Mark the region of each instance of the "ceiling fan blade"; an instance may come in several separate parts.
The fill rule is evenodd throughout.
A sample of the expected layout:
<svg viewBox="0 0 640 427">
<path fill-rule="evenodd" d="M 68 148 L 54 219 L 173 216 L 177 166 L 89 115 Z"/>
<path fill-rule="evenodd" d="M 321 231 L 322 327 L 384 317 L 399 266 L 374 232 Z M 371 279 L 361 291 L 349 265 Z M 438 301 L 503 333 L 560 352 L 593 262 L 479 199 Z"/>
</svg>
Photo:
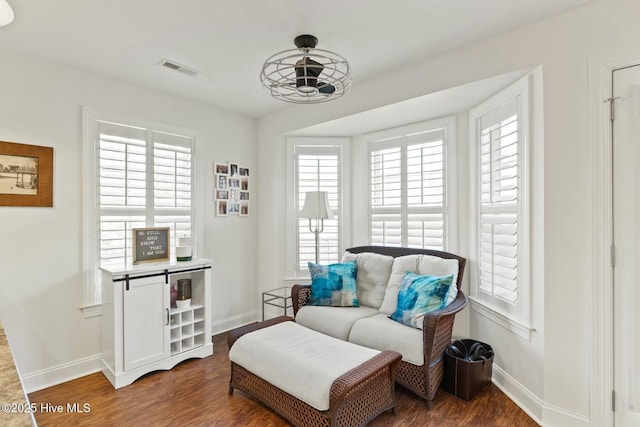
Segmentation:
<svg viewBox="0 0 640 427">
<path fill-rule="evenodd" d="M 321 64 L 305 56 L 296 62 L 294 66 L 296 74 L 296 86 L 299 87 L 303 86 L 314 87 L 318 87 L 318 77 L 325 67 Z"/>
<path fill-rule="evenodd" d="M 334 93 L 336 89 L 335 86 L 332 85 L 325 82 L 320 81 L 319 83 L 318 81 L 318 90 L 319 92 L 324 94 L 329 95 Z"/>
</svg>

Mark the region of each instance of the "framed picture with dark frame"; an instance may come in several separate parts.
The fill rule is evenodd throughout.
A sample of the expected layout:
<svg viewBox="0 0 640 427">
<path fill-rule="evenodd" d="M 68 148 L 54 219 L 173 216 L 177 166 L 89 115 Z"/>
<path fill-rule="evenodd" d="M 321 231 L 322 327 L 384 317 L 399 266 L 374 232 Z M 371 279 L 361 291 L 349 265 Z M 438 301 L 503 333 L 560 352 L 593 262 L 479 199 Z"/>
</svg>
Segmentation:
<svg viewBox="0 0 640 427">
<path fill-rule="evenodd" d="M 48 147 L 0 141 L 0 206 L 53 207 L 53 147 Z"/>
<path fill-rule="evenodd" d="M 152 227 L 150 228 L 132 228 L 132 259 L 134 265 L 142 262 L 149 262 L 170 261 L 170 227 Z"/>
</svg>

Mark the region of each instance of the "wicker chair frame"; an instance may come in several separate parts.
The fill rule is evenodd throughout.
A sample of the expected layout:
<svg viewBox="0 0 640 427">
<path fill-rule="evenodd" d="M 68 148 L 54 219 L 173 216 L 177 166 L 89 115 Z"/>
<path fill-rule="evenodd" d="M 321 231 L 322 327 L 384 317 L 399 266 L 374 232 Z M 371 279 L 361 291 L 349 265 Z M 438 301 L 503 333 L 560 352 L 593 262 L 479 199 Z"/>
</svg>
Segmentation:
<svg viewBox="0 0 640 427">
<path fill-rule="evenodd" d="M 428 313 L 424 318 L 423 331 L 424 365 L 418 366 L 401 360 L 396 373 L 396 382 L 402 385 L 424 399 L 429 409 L 433 407 L 433 401 L 443 378 L 444 370 L 444 351 L 451 341 L 455 314 L 463 309 L 467 305 L 467 300 L 461 289 L 463 275 L 466 263 L 466 259 L 451 253 L 425 249 L 376 246 L 360 246 L 347 249 L 351 253 L 371 252 L 396 257 L 415 254 L 423 254 L 435 256 L 447 259 L 458 259 L 458 272 L 457 281 L 458 293 L 455 300 L 449 305 L 443 309 Z M 294 316 L 297 314 L 298 310 L 308 302 L 310 295 L 310 285 L 294 285 L 292 289 L 292 300 Z"/>
<path fill-rule="evenodd" d="M 330 391 L 330 408 L 326 411 L 320 411 L 262 379 L 236 363 L 231 362 L 231 375 L 228 394 L 233 394 L 233 389 L 238 389 L 256 398 L 296 426 L 338 427 L 363 426 L 378 415 L 390 409 L 396 414 L 395 380 L 394 374 L 402 356 L 398 352 L 384 351 L 368 361 L 340 376 L 333 384 Z M 228 337 L 230 349 L 239 337 L 247 333 L 285 321 L 294 320 L 290 317 L 282 316 L 268 321 L 248 325 L 232 331 Z"/>
</svg>

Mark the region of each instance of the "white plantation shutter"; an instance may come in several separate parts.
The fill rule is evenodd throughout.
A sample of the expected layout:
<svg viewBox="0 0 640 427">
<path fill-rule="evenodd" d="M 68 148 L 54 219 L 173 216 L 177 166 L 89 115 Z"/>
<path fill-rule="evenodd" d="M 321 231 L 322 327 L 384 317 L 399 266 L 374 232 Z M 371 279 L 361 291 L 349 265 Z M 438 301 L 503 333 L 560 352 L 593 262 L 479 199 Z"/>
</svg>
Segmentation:
<svg viewBox="0 0 640 427">
<path fill-rule="evenodd" d="M 446 170 L 445 145 L 446 133 L 444 129 L 429 131 L 407 136 L 407 234 L 407 246 L 411 247 L 443 250 L 445 246 L 444 237 L 444 232 L 446 228 L 444 211 L 445 205 L 445 174 Z"/>
<path fill-rule="evenodd" d="M 118 265 L 131 260 L 131 228 L 158 227 L 166 226 L 171 228 L 171 253 L 175 253 L 176 237 L 191 237 L 193 216 L 192 207 L 192 138 L 107 122 L 98 121 L 97 158 L 97 203 L 99 211 L 98 226 L 98 261 L 102 266 Z"/>
<path fill-rule="evenodd" d="M 423 130 L 416 130 L 415 126 L 393 130 L 398 136 L 376 140 L 374 135 L 370 136 L 370 204 L 371 214 L 370 241 L 372 245 L 403 246 L 443 250 L 446 246 L 446 146 L 448 127 L 426 123 L 421 126 Z"/>
<path fill-rule="evenodd" d="M 131 228 L 146 226 L 146 131 L 142 129 L 103 122 L 99 122 L 97 195 L 99 208 L 98 235 L 98 254 L 99 263 L 104 266 L 121 264 L 130 255 L 131 241 Z"/>
<path fill-rule="evenodd" d="M 530 95 L 531 87 L 541 88 L 540 73 L 533 72 L 500 91 L 487 100 L 469 111 L 470 134 L 473 144 L 470 154 L 471 160 L 473 230 L 470 236 L 473 248 L 471 278 L 471 308 L 480 315 L 484 316 L 523 338 L 530 339 L 533 331 L 531 266 L 533 260 L 530 256 L 532 218 L 530 210 L 541 212 L 541 208 L 531 204 L 530 184 L 533 161 L 530 152 L 530 139 L 542 135 L 540 123 L 536 122 L 537 136 L 531 133 L 533 120 L 537 120 L 537 109 L 533 108 L 535 101 Z"/>
<path fill-rule="evenodd" d="M 154 132 L 154 206 L 159 209 L 166 208 L 180 208 L 188 210 L 191 208 L 191 139 L 174 135 L 165 134 Z"/>
<path fill-rule="evenodd" d="M 517 304 L 518 288 L 518 225 L 519 181 L 518 120 L 515 100 L 480 119 L 479 191 L 478 197 L 479 203 L 479 260 L 478 264 L 479 274 L 479 289 L 508 303 Z"/>
<path fill-rule="evenodd" d="M 134 215 L 105 215 L 100 215 L 99 236 L 99 257 L 101 266 L 121 265 L 123 260 L 131 257 L 131 229 L 134 228 L 146 227 L 146 222 L 144 216 Z"/>
<path fill-rule="evenodd" d="M 154 174 L 153 182 L 154 190 L 154 210 L 153 225 L 159 227 L 170 227 L 170 233 L 171 253 L 176 253 L 175 248 L 178 237 L 192 237 L 192 138 L 159 132 L 153 132 L 153 152 Z"/>
<path fill-rule="evenodd" d="M 295 210 L 297 214 L 303 208 L 306 192 L 311 191 L 324 191 L 328 193 L 329 204 L 335 217 L 323 221 L 325 227 L 320 235 L 320 244 L 319 263 L 326 264 L 338 262 L 340 257 L 340 240 L 339 223 L 341 178 L 340 173 L 340 147 L 295 147 L 295 157 L 296 203 Z M 297 265 L 298 271 L 307 270 L 308 262 L 315 262 L 315 235 L 309 229 L 309 219 L 297 217 Z M 315 225 L 315 220 L 312 220 L 312 229 Z"/>
<path fill-rule="evenodd" d="M 436 214 L 419 214 L 408 214 L 407 229 L 408 234 L 407 243 L 407 247 L 422 248 L 440 250 L 444 250 L 444 216 L 442 213 Z"/>
<path fill-rule="evenodd" d="M 400 246 L 402 242 L 402 214 L 401 210 L 402 202 L 402 160 L 400 142 L 399 138 L 392 141 L 398 146 L 371 151 L 370 161 L 371 169 L 371 232 L 370 239 L 372 245 L 395 246 Z"/>
<path fill-rule="evenodd" d="M 99 205 L 104 208 L 113 207 L 120 208 L 130 206 L 146 207 L 146 132 L 142 129 L 122 126 L 101 122 L 99 132 Z"/>
</svg>

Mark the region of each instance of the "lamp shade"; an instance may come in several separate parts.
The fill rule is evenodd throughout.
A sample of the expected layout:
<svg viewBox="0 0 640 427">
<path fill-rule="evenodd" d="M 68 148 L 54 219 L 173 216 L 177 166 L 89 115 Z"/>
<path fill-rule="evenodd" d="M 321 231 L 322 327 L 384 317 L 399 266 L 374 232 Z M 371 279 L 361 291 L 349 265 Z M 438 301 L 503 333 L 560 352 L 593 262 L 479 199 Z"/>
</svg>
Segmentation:
<svg viewBox="0 0 640 427">
<path fill-rule="evenodd" d="M 300 213 L 300 218 L 321 219 L 329 219 L 333 218 L 333 213 L 329 205 L 328 198 L 328 193 L 325 191 L 312 191 L 306 193 L 304 205 Z"/>
<path fill-rule="evenodd" d="M 6 0 L 0 0 L 0 26 L 9 25 L 14 19 L 14 13 L 11 7 Z"/>
</svg>

